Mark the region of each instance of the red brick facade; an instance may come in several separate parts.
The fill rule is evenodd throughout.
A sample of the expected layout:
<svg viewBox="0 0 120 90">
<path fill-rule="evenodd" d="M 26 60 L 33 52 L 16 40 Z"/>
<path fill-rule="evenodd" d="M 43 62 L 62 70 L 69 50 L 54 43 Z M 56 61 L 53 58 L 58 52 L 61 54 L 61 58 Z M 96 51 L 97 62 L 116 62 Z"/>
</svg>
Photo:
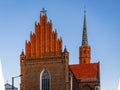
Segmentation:
<svg viewBox="0 0 120 90">
<path fill-rule="evenodd" d="M 48 21 L 46 13 L 46 10 L 43 9 L 41 12 L 40 18 L 40 22 L 39 23 L 35 23 L 35 32 L 31 33 L 30 34 L 30 41 L 26 41 L 26 47 L 25 54 L 23 50 L 20 56 L 20 64 L 22 77 L 21 78 L 20 90 L 43 90 L 42 82 L 42 73 L 46 70 L 47 70 L 49 74 L 50 84 L 50 89 L 43 89 L 46 90 L 95 90 L 93 89 L 83 89 L 83 85 L 85 87 L 84 85 L 88 85 L 89 83 L 90 88 L 95 88 L 90 86 L 94 86 L 96 84 L 96 80 L 95 83 L 86 81 L 87 82 L 81 82 L 79 78 L 77 76 L 76 78 L 76 73 L 72 65 L 69 65 L 69 53 L 66 48 L 62 52 L 62 38 L 58 38 L 58 35 L 56 29 L 55 32 L 52 28 L 52 21 Z M 86 63 L 90 63 L 90 59 L 88 59 L 87 60 L 88 56 L 90 58 L 90 48 L 88 47 L 86 47 L 84 51 L 84 48 L 80 49 L 80 51 L 82 56 L 80 58 L 83 63 L 85 59 L 86 61 Z M 87 52 L 87 59 L 85 55 L 83 54 Z M 75 68 L 79 71 L 77 72 L 80 73 L 79 68 Z"/>
<path fill-rule="evenodd" d="M 40 81 L 40 76 L 42 72 L 42 71 L 46 70 L 50 72 L 50 90 L 70 90 L 69 70 L 69 52 L 66 51 L 66 48 L 64 52 L 62 52 L 62 38 L 58 38 L 57 31 L 53 31 L 52 28 L 52 22 L 47 20 L 47 16 L 45 11 L 43 10 L 40 16 L 40 23 L 35 23 L 35 33 L 31 33 L 30 36 L 30 41 L 26 41 L 26 53 L 22 52 L 21 56 L 20 54 L 21 73 L 23 75 L 21 78 L 21 82 L 20 89 L 23 90 L 40 90 L 41 86 Z"/>
</svg>

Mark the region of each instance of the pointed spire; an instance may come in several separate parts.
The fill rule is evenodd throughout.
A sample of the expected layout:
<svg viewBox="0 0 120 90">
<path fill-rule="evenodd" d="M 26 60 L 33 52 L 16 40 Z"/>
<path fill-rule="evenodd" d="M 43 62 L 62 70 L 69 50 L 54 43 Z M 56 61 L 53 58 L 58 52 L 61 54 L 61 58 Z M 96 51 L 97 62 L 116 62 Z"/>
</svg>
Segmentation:
<svg viewBox="0 0 120 90">
<path fill-rule="evenodd" d="M 88 46 L 88 42 L 87 31 L 86 16 L 86 10 L 84 10 L 84 18 L 83 31 L 82 42 L 82 46 Z"/>
<path fill-rule="evenodd" d="M 22 49 L 21 55 L 24 55 L 24 49 Z"/>
<path fill-rule="evenodd" d="M 64 52 L 68 52 L 65 44 Z"/>
</svg>

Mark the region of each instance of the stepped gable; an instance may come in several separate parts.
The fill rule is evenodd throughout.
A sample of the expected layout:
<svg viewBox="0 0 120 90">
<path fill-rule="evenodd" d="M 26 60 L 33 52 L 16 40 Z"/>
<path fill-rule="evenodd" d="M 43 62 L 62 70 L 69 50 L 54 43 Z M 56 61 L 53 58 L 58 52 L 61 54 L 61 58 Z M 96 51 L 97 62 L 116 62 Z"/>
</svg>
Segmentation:
<svg viewBox="0 0 120 90">
<path fill-rule="evenodd" d="M 36 23 L 35 24 L 35 32 L 31 32 L 30 35 L 30 41 L 26 41 L 26 57 L 35 57 L 50 56 L 61 55 L 62 53 L 62 38 L 58 38 L 58 34 L 56 30 L 54 32 L 52 28 L 52 23 L 51 19 L 49 22 L 48 20 L 46 12 L 46 11 L 43 7 L 43 9 L 40 14 L 40 22 Z"/>
</svg>

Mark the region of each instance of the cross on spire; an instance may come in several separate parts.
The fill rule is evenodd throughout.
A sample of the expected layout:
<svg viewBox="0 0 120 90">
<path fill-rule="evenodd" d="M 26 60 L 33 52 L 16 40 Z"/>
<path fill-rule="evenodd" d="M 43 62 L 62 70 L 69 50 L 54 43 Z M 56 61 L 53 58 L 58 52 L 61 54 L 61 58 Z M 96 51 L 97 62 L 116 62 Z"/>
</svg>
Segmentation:
<svg viewBox="0 0 120 90">
<path fill-rule="evenodd" d="M 42 15 L 46 15 L 47 10 L 46 10 L 43 8 L 41 12 L 40 10 L 41 14 Z"/>
<path fill-rule="evenodd" d="M 84 15 L 86 15 L 86 6 L 84 6 Z"/>
<path fill-rule="evenodd" d="M 86 9 L 84 9 L 84 15 L 86 15 Z"/>
</svg>

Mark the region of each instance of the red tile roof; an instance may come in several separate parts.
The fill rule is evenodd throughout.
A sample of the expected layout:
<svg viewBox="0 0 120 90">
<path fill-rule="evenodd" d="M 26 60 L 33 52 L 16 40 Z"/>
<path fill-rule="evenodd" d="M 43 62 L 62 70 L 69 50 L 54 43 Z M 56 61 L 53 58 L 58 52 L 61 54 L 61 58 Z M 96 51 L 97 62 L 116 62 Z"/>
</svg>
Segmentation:
<svg viewBox="0 0 120 90">
<path fill-rule="evenodd" d="M 99 80 L 99 75 L 100 77 L 99 73 L 100 75 L 99 70 L 99 62 L 97 63 L 84 64 L 80 64 L 70 65 L 70 68 L 77 79 L 79 79 L 83 81 L 89 81 L 94 80 L 92 81 L 96 80 L 95 81 L 98 80 Z"/>
</svg>

